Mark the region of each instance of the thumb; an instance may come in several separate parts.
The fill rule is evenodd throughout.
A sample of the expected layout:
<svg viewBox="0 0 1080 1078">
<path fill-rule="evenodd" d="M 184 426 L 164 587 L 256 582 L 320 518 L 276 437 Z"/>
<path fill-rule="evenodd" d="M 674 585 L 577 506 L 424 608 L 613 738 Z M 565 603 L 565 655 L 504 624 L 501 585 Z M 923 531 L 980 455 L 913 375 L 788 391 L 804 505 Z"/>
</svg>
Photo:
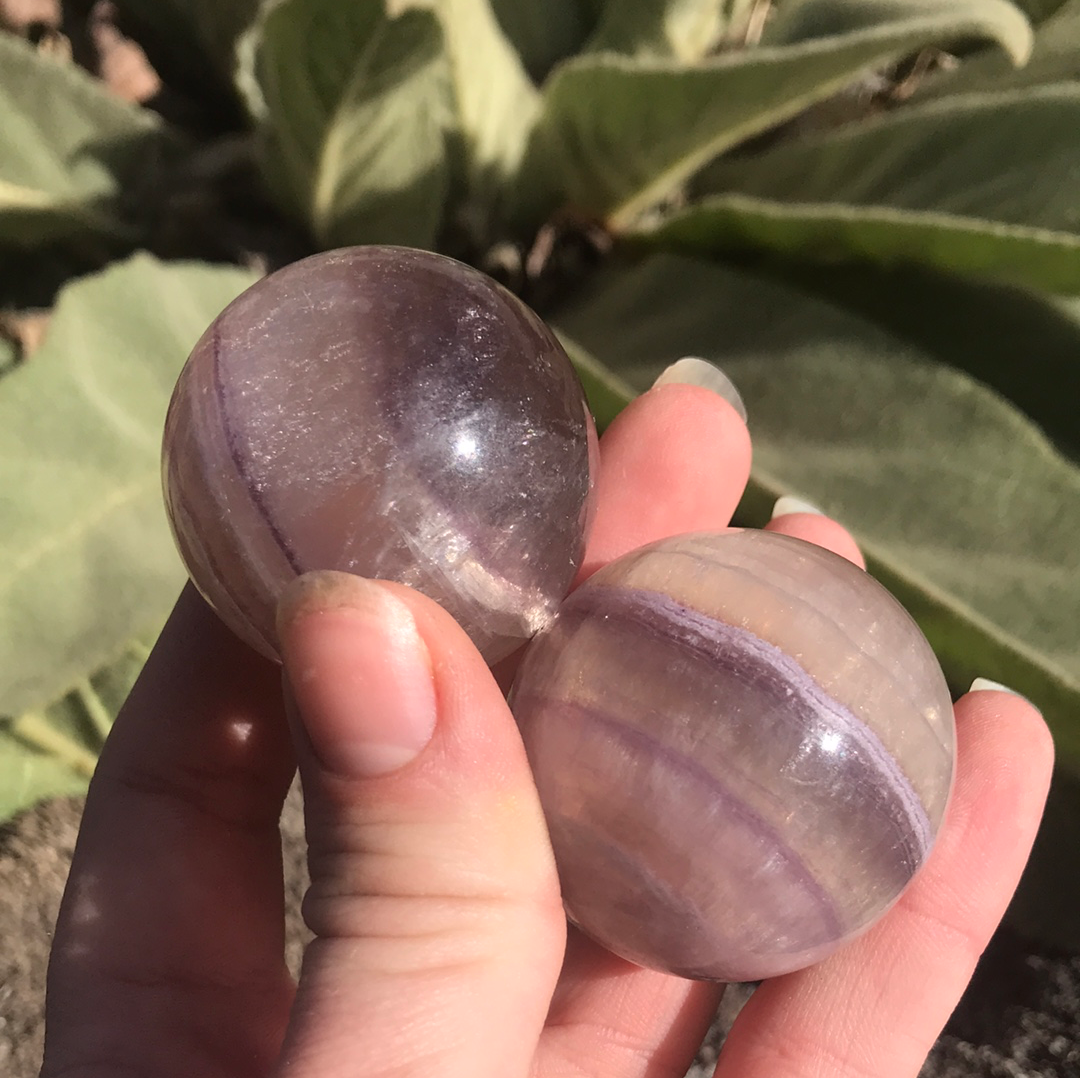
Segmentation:
<svg viewBox="0 0 1080 1078">
<path fill-rule="evenodd" d="M 377 1075 L 491 1078 L 527 1075 L 561 964 L 566 928 L 551 850 L 525 753 L 506 702 L 476 649 L 449 615 L 411 588 L 322 571 L 300 578 L 283 598 L 279 611 L 279 633 L 304 792 L 311 881 L 303 913 L 316 938 L 308 948 L 280 1067 L 286 1076 Z"/>
</svg>

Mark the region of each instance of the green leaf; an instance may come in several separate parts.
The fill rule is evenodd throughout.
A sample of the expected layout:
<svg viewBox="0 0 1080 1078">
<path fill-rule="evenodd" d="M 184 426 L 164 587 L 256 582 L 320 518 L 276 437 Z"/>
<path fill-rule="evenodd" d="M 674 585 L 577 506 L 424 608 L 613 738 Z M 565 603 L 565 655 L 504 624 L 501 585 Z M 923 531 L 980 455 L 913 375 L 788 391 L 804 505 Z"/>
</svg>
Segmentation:
<svg viewBox="0 0 1080 1078">
<path fill-rule="evenodd" d="M 0 600 L 0 715 L 18 716 L 41 709 L 115 658 L 131 639 L 160 625 L 183 581 L 183 572 L 167 528 L 160 487 L 160 438 L 167 402 L 182 363 L 199 335 L 220 309 L 254 279 L 239 269 L 187 263 L 163 264 L 142 254 L 66 287 L 59 296 L 44 344 L 29 361 L 0 379 Z"/>
<path fill-rule="evenodd" d="M 533 0 L 492 0 L 492 8 L 503 33 L 518 53 L 526 69 L 535 82 L 541 82 L 556 63 L 578 52 L 594 27 L 595 17 L 588 0 L 546 0 L 542 5 Z"/>
<path fill-rule="evenodd" d="M 801 258 L 827 261 L 862 260 L 884 265 L 914 263 L 1054 290 L 1075 291 L 1080 283 L 1080 236 L 1032 227 L 1004 225 L 994 221 L 964 218 L 930 210 L 917 212 L 886 206 L 862 207 L 769 200 L 738 194 L 712 197 L 675 216 L 658 229 L 638 234 L 648 248 L 705 253 L 766 249 Z"/>
<path fill-rule="evenodd" d="M 141 642 L 127 647 L 119 658 L 81 683 L 64 697 L 47 708 L 0 720 L 0 821 L 46 797 L 78 794 L 84 791 L 111 723 L 127 696 L 144 662 L 148 650 Z"/>
<path fill-rule="evenodd" d="M 0 243 L 25 247 L 97 232 L 132 239 L 132 226 L 124 221 L 117 197 L 128 187 L 153 182 L 173 141 L 153 113 L 120 101 L 81 69 L 41 53 L 14 35 L 0 33 L 0 198 Z"/>
<path fill-rule="evenodd" d="M 1039 24 L 1052 16 L 1064 6 L 1074 1 L 1072 0 L 1016 0 L 1017 4 L 1034 23 Z"/>
<path fill-rule="evenodd" d="M 450 89 L 442 33 L 434 15 L 416 10 L 389 19 L 381 0 L 342 4 L 335 0 L 285 0 L 269 8 L 244 41 L 244 58 L 248 76 L 243 82 L 256 115 L 262 115 L 262 166 L 269 185 L 285 207 L 308 225 L 318 243 L 325 247 L 378 242 L 432 247 L 442 219 L 449 180 L 446 135 L 450 122 Z"/>
<path fill-rule="evenodd" d="M 1061 177 L 1080 172 L 1080 83 L 1000 93 L 950 97 L 812 138 L 793 141 L 758 155 L 722 160 L 710 168 L 694 190 L 716 193 L 640 235 L 649 246 L 699 252 L 764 248 L 805 259 L 919 263 L 961 273 L 991 277 L 1060 292 L 1080 292 L 1080 202 Z"/>
<path fill-rule="evenodd" d="M 326 228 L 315 233 L 323 243 L 390 241 L 432 247 L 453 179 L 456 213 L 483 244 L 498 212 L 498 199 L 506 177 L 518 166 L 536 111 L 538 94 L 486 0 L 352 0 L 280 0 L 240 39 L 238 83 L 253 116 L 262 121 L 267 143 L 263 159 L 267 181 L 286 207 L 311 222 L 316 191 L 345 189 L 348 226 L 344 236 Z"/>
<path fill-rule="evenodd" d="M 584 48 L 590 52 L 615 52 L 630 56 L 673 58 L 688 62 L 702 59 L 720 37 L 725 25 L 726 0 L 607 0 L 600 24 Z"/>
<path fill-rule="evenodd" d="M 1037 27 L 1031 59 L 1021 69 L 1015 69 L 998 54 L 987 51 L 963 60 L 956 71 L 939 74 L 926 82 L 917 98 L 924 99 L 943 94 L 1019 89 L 1056 83 L 1080 81 L 1080 0 L 1068 0 Z"/>
<path fill-rule="evenodd" d="M 1016 4 L 1005 0 L 917 0 L 787 0 L 779 5 L 766 24 L 762 43 L 768 45 L 787 45 L 862 31 L 893 22 L 942 19 L 950 21 L 958 16 L 981 22 L 984 27 L 997 25 L 998 33 L 987 35 L 1002 40 L 1015 36 L 1017 41 L 1023 40 L 1027 20 Z"/>
<path fill-rule="evenodd" d="M 516 193 L 519 219 L 535 224 L 561 203 L 622 230 L 722 152 L 789 119 L 816 102 L 834 95 L 864 72 L 897 59 L 927 45 L 971 37 L 995 39 L 1019 63 L 1028 56 L 1031 29 L 1021 14 L 1005 0 L 949 0 L 931 14 L 900 18 L 840 36 L 726 54 L 696 65 L 590 54 L 558 67 L 543 91 L 543 110 L 522 164 Z"/>
<path fill-rule="evenodd" d="M 573 363 L 585 391 L 590 411 L 599 431 L 603 431 L 636 393 L 631 385 L 597 360 L 593 355 L 564 333 L 556 332 L 561 344 Z"/>
<path fill-rule="evenodd" d="M 64 735 L 57 736 L 44 716 L 37 716 L 37 725 L 23 727 L 32 731 L 29 739 L 19 734 L 9 720 L 0 719 L 0 822 L 45 798 L 76 795 L 86 791 L 95 756 L 82 741 L 73 741 Z M 49 732 L 36 737 L 38 724 Z"/>
<path fill-rule="evenodd" d="M 1080 470 L 1057 453 L 1035 426 L 996 393 L 855 316 L 776 283 L 697 260 L 660 255 L 629 271 L 616 272 L 567 309 L 548 316 L 560 330 L 639 391 L 649 386 L 663 367 L 684 354 L 700 355 L 718 362 L 737 384 L 747 404 L 755 449 L 753 478 L 741 511 L 745 523 L 764 524 L 776 496 L 791 492 L 809 499 L 849 526 L 862 545 L 874 572 L 919 619 L 955 688 L 966 688 L 974 676 L 992 676 L 1024 693 L 1042 707 L 1055 732 L 1061 759 L 1080 772 L 1080 544 Z"/>
<path fill-rule="evenodd" d="M 17 350 L 15 344 L 10 340 L 4 337 L 0 337 L 0 379 L 6 373 L 14 368 L 17 360 Z"/>
<path fill-rule="evenodd" d="M 1074 460 L 1080 461 L 1080 426 L 1076 421 L 1075 400 L 1080 399 L 1080 299 L 1053 297 L 1011 286 L 950 276 L 914 267 L 787 265 L 775 269 L 782 280 L 875 322 L 893 336 L 906 341 L 932 359 L 961 369 L 1000 392 L 1041 426 L 1054 443 Z"/>
<path fill-rule="evenodd" d="M 538 110 L 539 95 L 492 11 L 490 0 L 396 0 L 401 6 L 429 8 L 438 15 L 445 35 L 458 124 L 463 142 L 466 214 L 474 219 L 497 215 L 503 186 L 518 168 Z M 484 243 L 491 222 L 484 220 L 477 225 Z"/>
</svg>

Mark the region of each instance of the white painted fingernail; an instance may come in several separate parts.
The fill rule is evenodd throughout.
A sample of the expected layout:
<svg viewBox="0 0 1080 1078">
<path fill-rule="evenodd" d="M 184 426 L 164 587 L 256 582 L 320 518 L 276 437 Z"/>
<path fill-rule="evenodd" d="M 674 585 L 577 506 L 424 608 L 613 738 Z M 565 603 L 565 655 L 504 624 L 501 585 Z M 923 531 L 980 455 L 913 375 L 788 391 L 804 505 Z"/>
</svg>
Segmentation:
<svg viewBox="0 0 1080 1078">
<path fill-rule="evenodd" d="M 775 519 L 781 516 L 798 513 L 817 515 L 825 515 L 822 510 L 813 505 L 794 496 L 784 495 L 777 500 L 773 508 L 771 519 Z"/>
<path fill-rule="evenodd" d="M 732 381 L 715 365 L 701 358 L 695 357 L 684 357 L 667 367 L 654 382 L 654 387 L 669 384 L 685 384 L 701 386 L 716 393 L 733 406 L 743 420 L 747 422 L 747 412 L 741 396 Z"/>
<path fill-rule="evenodd" d="M 969 690 L 970 692 L 981 691 L 994 691 L 1003 692 L 1019 696 L 1021 695 L 1014 690 L 998 682 L 977 676 L 972 683 Z"/>
<path fill-rule="evenodd" d="M 999 692 L 1015 696 L 1023 700 L 1041 713 L 1041 709 L 1027 697 L 1006 685 L 986 678 L 977 677 L 973 681 L 968 692 L 988 691 Z"/>
</svg>

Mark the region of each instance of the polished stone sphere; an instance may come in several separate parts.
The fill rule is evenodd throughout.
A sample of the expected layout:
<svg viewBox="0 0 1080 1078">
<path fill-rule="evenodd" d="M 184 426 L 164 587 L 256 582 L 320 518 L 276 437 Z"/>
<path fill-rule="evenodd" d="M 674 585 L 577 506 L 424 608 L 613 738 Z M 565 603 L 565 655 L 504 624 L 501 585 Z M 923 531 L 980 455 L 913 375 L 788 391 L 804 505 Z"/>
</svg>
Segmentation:
<svg viewBox="0 0 1080 1078">
<path fill-rule="evenodd" d="M 166 505 L 180 552 L 197 587 L 233 630 L 267 656 L 276 656 L 275 605 L 284 585 L 306 570 L 333 569 L 410 584 L 440 603 L 462 624 L 490 663 L 509 654 L 551 619 L 580 565 L 588 519 L 595 435 L 580 383 L 554 335 L 530 309 L 488 277 L 452 259 L 419 250 L 374 246 L 339 250 L 307 258 L 261 280 L 229 305 L 201 337 L 179 378 L 166 421 L 163 466 Z"/>
<path fill-rule="evenodd" d="M 569 917 L 605 947 L 639 964 L 690 977 L 728 981 L 756 980 L 808 966 L 864 930 L 891 906 L 924 862 L 941 823 L 954 773 L 954 724 L 950 695 L 935 655 L 912 619 L 881 585 L 845 559 L 797 539 L 756 530 L 677 537 L 644 547 L 606 566 L 567 598 L 554 621 L 529 644 L 511 696 L 549 826 Z"/>
</svg>

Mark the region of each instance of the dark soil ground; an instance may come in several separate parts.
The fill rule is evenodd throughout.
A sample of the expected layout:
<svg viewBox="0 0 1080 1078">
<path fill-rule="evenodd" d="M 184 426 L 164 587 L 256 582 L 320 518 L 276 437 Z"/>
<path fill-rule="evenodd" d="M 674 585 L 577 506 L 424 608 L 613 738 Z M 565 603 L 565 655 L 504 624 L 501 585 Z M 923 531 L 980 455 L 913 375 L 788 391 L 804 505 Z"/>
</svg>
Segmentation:
<svg viewBox="0 0 1080 1078">
<path fill-rule="evenodd" d="M 922 1078 L 1080 1078 L 1080 955 L 1051 951 L 1026 942 L 1015 930 L 1003 928 L 986 953 L 971 986 L 925 1065 Z M 66 799 L 45 803 L 0 829 L 0 1074 L 6 1078 L 35 1078 L 40 1067 L 46 966 L 53 925 L 75 840 L 82 804 L 79 800 Z M 295 796 L 287 803 L 283 826 L 289 909 L 288 955 L 291 967 L 296 970 L 307 935 L 297 912 L 306 882 L 300 804 Z M 691 1073 L 694 1078 L 710 1076 L 724 1030 L 749 992 L 741 986 L 730 988 L 718 1020 Z"/>
</svg>

